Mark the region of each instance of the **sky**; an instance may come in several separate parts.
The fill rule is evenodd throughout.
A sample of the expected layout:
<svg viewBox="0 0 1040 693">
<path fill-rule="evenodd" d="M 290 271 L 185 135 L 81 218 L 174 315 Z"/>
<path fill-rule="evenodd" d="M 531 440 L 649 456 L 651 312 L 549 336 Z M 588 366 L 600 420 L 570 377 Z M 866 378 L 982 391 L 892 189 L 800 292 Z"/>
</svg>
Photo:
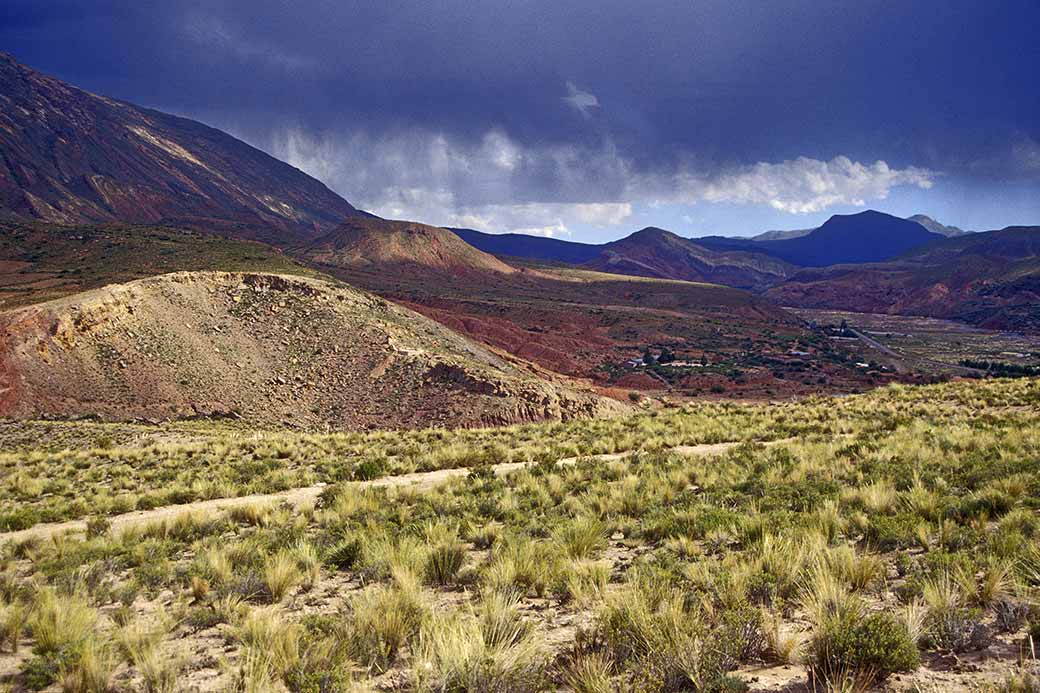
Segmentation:
<svg viewBox="0 0 1040 693">
<path fill-rule="evenodd" d="M 933 2 L 761 0 L 498 0 L 293 0 L 165 0 L 5 0 L 0 7 L 0 47 L 22 62 L 91 91 L 193 118 L 223 129 L 317 177 L 355 205 L 386 217 L 499 232 L 527 232 L 586 242 L 609 241 L 651 224 L 685 235 L 751 235 L 769 229 L 812 228 L 833 215 L 872 208 L 904 216 L 920 212 L 969 230 L 1040 222 L 1040 2 L 946 0 Z"/>
</svg>

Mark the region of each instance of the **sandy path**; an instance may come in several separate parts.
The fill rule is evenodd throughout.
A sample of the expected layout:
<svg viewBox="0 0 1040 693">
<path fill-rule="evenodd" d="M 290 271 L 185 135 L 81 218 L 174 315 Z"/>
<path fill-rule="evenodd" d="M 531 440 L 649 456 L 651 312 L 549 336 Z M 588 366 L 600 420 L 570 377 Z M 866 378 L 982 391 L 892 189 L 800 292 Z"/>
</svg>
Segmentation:
<svg viewBox="0 0 1040 693">
<path fill-rule="evenodd" d="M 116 531 L 140 524 L 173 519 L 185 512 L 213 513 L 258 503 L 287 503 L 297 507 L 316 500 L 328 484 L 320 484 L 281 492 L 215 499 L 162 507 L 144 511 L 137 511 L 110 517 L 111 529 Z M 384 477 L 368 481 L 352 482 L 347 484 L 360 488 L 414 486 L 419 489 L 428 489 L 454 478 L 468 476 L 470 468 L 451 468 L 427 472 L 421 472 Z M 0 533 L 0 543 L 21 541 L 33 536 L 44 538 L 67 532 L 86 531 L 86 521 L 81 519 L 57 523 L 40 524 L 24 530 Z M 665 451 L 684 455 L 699 456 L 719 454 L 740 444 L 740 442 L 721 443 L 674 447 Z M 639 449 L 625 452 L 566 458 L 557 461 L 558 465 L 571 465 L 583 461 L 607 461 L 621 459 L 637 454 Z M 528 467 L 529 462 L 500 463 L 492 468 L 495 475 L 501 476 Z M 782 440 L 765 443 L 773 445 L 790 441 Z"/>
</svg>

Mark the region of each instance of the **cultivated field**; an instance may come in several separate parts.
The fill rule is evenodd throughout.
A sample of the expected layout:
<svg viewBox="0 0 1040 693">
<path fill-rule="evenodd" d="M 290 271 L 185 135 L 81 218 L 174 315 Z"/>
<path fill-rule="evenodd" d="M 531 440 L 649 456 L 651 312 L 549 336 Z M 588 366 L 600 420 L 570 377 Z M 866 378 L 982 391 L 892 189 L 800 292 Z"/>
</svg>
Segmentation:
<svg viewBox="0 0 1040 693">
<path fill-rule="evenodd" d="M 1035 368 L 1040 366 L 1040 336 L 997 331 L 973 327 L 964 323 L 934 318 L 808 309 L 792 309 L 797 315 L 821 325 L 840 325 L 842 320 L 896 354 L 892 357 L 862 344 L 855 346 L 862 358 L 887 363 L 894 362 L 908 370 L 919 373 L 942 375 L 965 375 L 979 368 L 965 368 L 965 363 L 985 362 Z"/>
<path fill-rule="evenodd" d="M 0 546 L 0 688 L 81 691 L 292 691 L 393 690 L 447 691 L 916 690 L 1036 690 L 1040 675 L 1034 642 L 1040 639 L 1040 380 L 1021 379 L 886 388 L 862 395 L 779 404 L 698 404 L 617 418 L 480 430 L 307 434 L 198 422 L 154 426 L 81 422 L 8 422 L 0 426 Z M 208 501 L 226 497 L 281 493 L 222 506 Z M 80 519 L 67 534 L 43 523 Z M 407 485 L 394 477 L 427 471 Z"/>
</svg>

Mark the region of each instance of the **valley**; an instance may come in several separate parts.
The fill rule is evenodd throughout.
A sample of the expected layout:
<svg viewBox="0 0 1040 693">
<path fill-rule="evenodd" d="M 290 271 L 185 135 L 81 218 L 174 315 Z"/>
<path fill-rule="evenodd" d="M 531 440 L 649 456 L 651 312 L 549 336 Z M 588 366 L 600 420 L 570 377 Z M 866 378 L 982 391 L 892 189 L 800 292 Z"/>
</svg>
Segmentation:
<svg viewBox="0 0 1040 693">
<path fill-rule="evenodd" d="M 54 52 L 61 74 L 120 89 L 170 113 L 87 91 L 0 54 L 0 693 L 623 693 L 932 693 L 1037 693 L 1040 678 L 1040 225 L 965 232 L 973 220 L 1035 221 L 1027 181 L 1037 164 L 1029 123 L 971 122 L 972 128 L 1017 136 L 1009 149 L 1017 167 L 975 189 L 966 182 L 1009 156 L 966 147 L 951 165 L 933 128 L 907 120 L 895 134 L 875 90 L 930 61 L 957 68 L 942 52 L 886 53 L 903 28 L 949 31 L 938 7 L 917 23 L 872 7 L 870 19 L 839 32 L 787 7 L 726 37 L 716 9 L 694 2 L 689 25 L 656 20 L 653 3 L 624 18 L 607 2 L 566 31 L 542 21 L 558 9 L 524 3 L 522 23 L 503 4 L 477 29 L 461 5 L 438 27 L 441 5 L 257 4 L 232 22 L 233 3 L 135 8 L 133 40 L 119 39 L 118 4 L 73 15 L 44 1 L 0 19 L 0 34 Z M 828 59 L 798 88 L 804 67 L 865 34 L 900 66 L 855 97 L 815 98 L 824 74 L 858 80 L 861 67 Z M 784 43 L 759 36 L 791 21 L 812 29 L 810 59 L 783 66 Z M 944 79 L 924 78 L 899 90 L 899 118 L 922 91 L 934 110 Z M 989 42 L 948 42 L 973 47 L 965 84 L 1002 57 Z M 831 142 L 831 133 L 861 122 L 842 109 L 870 102 L 869 126 Z M 178 27 L 162 40 L 135 29 L 156 19 Z M 976 100 L 985 112 L 1028 114 L 1026 98 L 1009 107 Z M 892 163 L 837 154 L 878 148 Z M 1023 41 L 1011 42 L 1015 68 L 1029 65 Z M 777 94 L 757 81 L 782 64 Z M 540 55 L 509 56 L 509 44 L 524 41 Z M 229 132 L 171 113 L 204 115 Z M 744 59 L 755 63 L 743 76 L 726 72 Z M 683 128 L 669 136 L 656 111 Z M 986 83 L 1013 84 L 1007 67 Z M 771 94 L 768 109 L 742 89 Z M 662 74 L 681 82 L 656 90 Z M 741 113 L 711 114 L 733 102 Z"/>
<path fill-rule="evenodd" d="M 879 314 L 857 313 L 828 310 L 794 309 L 796 314 L 838 336 L 843 322 L 851 328 L 862 332 L 894 353 L 886 354 L 869 347 L 859 350 L 863 361 L 890 361 L 906 369 L 927 374 L 977 377 L 987 374 L 980 362 L 1026 368 L 1040 367 L 1040 337 L 972 327 L 960 322 L 932 318 Z"/>
</svg>

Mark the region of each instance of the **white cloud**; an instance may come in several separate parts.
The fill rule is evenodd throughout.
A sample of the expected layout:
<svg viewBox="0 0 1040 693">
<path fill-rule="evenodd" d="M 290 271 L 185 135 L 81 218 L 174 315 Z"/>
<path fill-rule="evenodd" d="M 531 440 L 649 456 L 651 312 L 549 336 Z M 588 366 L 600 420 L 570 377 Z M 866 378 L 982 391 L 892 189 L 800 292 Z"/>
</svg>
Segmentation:
<svg viewBox="0 0 1040 693">
<path fill-rule="evenodd" d="M 688 201 L 728 202 L 748 204 L 766 204 L 778 210 L 791 213 L 815 213 L 836 205 L 864 206 L 868 200 L 884 200 L 893 187 L 911 185 L 926 189 L 932 186 L 936 173 L 922 168 L 893 169 L 884 161 L 867 164 L 855 162 L 844 156 L 838 156 L 828 162 L 804 157 L 773 164 L 762 162 L 734 171 L 707 177 L 684 174 L 676 180 L 679 197 Z"/>
<path fill-rule="evenodd" d="M 313 137 L 299 130 L 287 130 L 273 140 L 272 153 L 329 184 L 355 205 L 387 218 L 408 219 L 444 226 L 470 227 L 493 232 L 519 232 L 566 237 L 576 225 L 607 227 L 623 225 L 632 218 L 636 204 L 649 208 L 664 204 L 730 203 L 767 206 L 793 214 L 818 212 L 837 205 L 863 205 L 886 198 L 892 188 L 909 185 L 929 189 L 937 173 L 921 168 L 892 169 L 886 162 L 858 163 L 842 155 L 826 161 L 803 157 L 776 163 L 763 162 L 721 171 L 705 171 L 688 164 L 667 172 L 640 172 L 608 142 L 595 151 L 568 145 L 524 146 L 497 128 L 471 143 L 438 133 L 410 132 L 373 137 L 368 135 Z"/>
<path fill-rule="evenodd" d="M 590 116 L 589 109 L 596 108 L 600 106 L 598 99 L 595 95 L 590 92 L 580 89 L 572 82 L 568 81 L 566 84 L 568 95 L 561 99 L 588 119 Z"/>
</svg>

